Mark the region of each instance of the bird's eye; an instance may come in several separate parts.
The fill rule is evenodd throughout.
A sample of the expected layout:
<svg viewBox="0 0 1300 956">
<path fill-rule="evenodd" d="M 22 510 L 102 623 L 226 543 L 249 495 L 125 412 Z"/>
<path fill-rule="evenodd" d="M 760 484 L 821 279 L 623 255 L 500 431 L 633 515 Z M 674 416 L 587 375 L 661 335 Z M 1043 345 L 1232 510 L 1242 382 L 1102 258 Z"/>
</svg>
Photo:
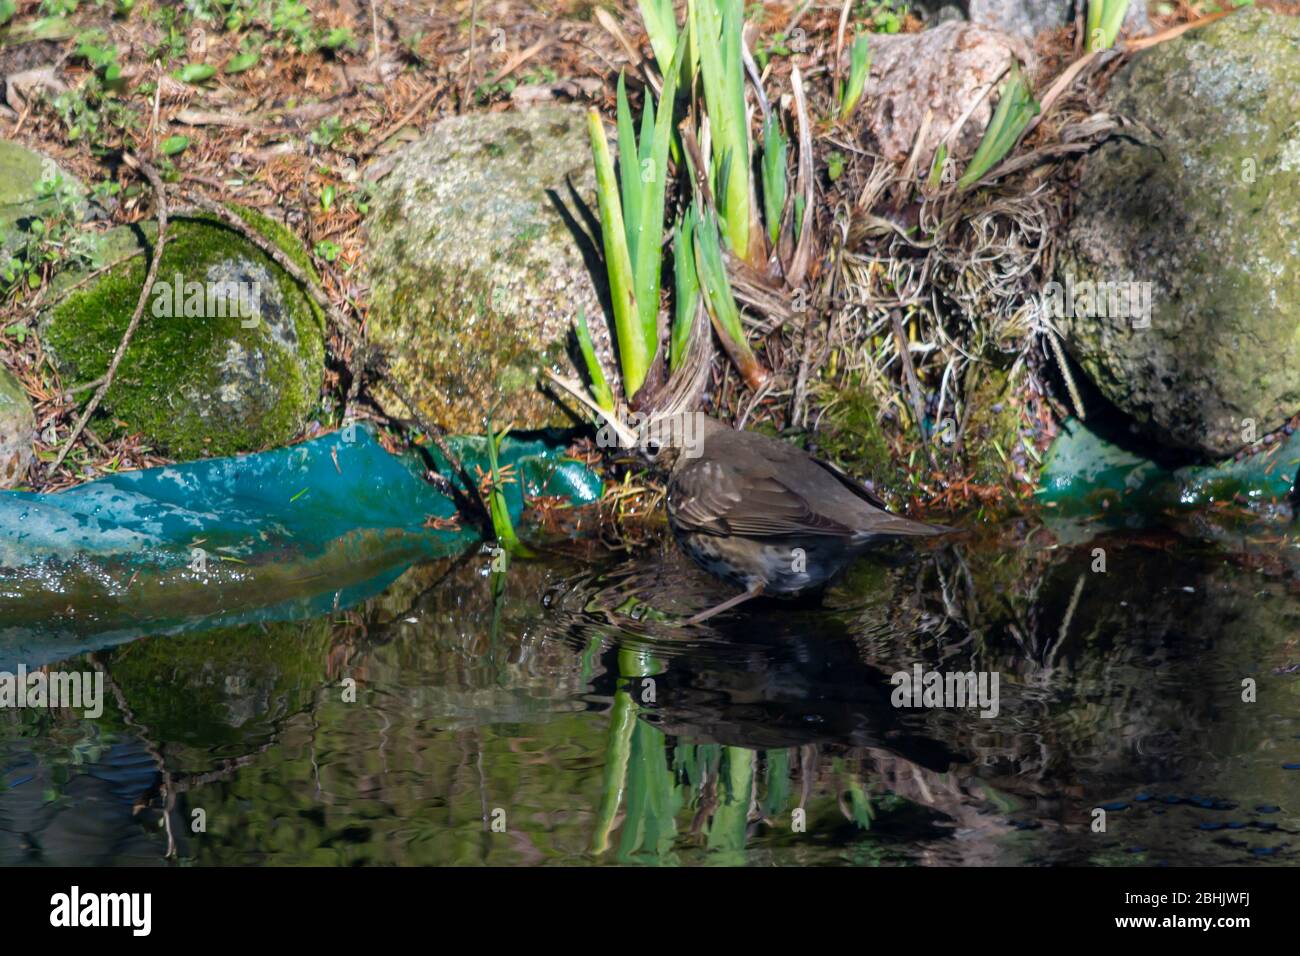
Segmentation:
<svg viewBox="0 0 1300 956">
<path fill-rule="evenodd" d="M 656 440 L 650 439 L 646 445 L 646 452 L 649 457 L 654 458 L 658 456 L 661 450 L 661 444 Z"/>
</svg>

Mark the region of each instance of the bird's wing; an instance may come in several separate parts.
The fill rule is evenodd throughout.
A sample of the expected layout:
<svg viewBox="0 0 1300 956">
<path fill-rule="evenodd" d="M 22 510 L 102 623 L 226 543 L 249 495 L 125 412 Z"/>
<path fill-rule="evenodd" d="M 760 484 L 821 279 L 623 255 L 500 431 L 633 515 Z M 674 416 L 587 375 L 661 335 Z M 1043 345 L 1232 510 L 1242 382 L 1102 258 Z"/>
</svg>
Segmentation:
<svg viewBox="0 0 1300 956">
<path fill-rule="evenodd" d="M 809 459 L 836 478 L 844 487 L 855 495 L 881 511 L 888 511 L 887 507 L 883 500 L 876 496 L 872 491 L 849 475 L 836 465 L 819 458 Z"/>
<path fill-rule="evenodd" d="M 687 460 L 679 467 L 670 486 L 668 504 L 670 515 L 681 530 L 718 535 L 734 534 L 752 537 L 803 535 L 849 536 L 854 530 L 815 511 L 804 497 L 771 475 L 760 471 L 745 471 L 730 463 L 709 459 Z"/>
</svg>

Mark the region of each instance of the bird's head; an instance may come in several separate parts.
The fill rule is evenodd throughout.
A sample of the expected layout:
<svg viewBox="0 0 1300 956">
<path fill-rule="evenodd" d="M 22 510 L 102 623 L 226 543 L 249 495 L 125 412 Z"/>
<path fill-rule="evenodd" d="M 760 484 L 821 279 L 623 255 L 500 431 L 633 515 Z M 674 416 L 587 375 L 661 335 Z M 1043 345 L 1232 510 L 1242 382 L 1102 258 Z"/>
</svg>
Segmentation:
<svg viewBox="0 0 1300 956">
<path fill-rule="evenodd" d="M 679 460 L 697 458 L 703 454 L 705 441 L 710 433 L 725 427 L 704 413 L 687 411 L 649 418 L 638 424 L 636 430 L 637 450 L 641 458 L 656 468 L 671 470 Z"/>
</svg>

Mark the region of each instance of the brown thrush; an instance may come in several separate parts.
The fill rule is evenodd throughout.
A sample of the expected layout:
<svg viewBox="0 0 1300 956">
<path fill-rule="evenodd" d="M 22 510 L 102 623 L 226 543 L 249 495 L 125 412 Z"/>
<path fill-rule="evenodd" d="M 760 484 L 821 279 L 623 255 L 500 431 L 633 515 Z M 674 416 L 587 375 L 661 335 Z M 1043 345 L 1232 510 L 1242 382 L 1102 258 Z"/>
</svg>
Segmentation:
<svg viewBox="0 0 1300 956">
<path fill-rule="evenodd" d="M 705 570 L 745 589 L 744 593 L 692 619 L 697 622 L 759 594 L 794 596 L 818 590 L 870 546 L 895 538 L 941 535 L 954 529 L 914 521 L 889 513 L 877 498 L 840 471 L 779 440 L 755 433 L 738 431 L 701 413 L 682 413 L 647 423 L 638 437 L 645 455 L 657 464 L 670 468 L 667 501 L 668 520 L 678 542 L 687 554 Z"/>
</svg>

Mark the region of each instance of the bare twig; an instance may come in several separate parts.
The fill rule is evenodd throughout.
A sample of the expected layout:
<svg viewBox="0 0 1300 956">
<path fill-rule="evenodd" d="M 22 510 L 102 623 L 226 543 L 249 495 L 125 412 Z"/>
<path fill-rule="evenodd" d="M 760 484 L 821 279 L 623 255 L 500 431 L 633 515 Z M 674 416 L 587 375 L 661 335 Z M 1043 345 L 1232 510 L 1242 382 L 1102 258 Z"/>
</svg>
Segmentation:
<svg viewBox="0 0 1300 956">
<path fill-rule="evenodd" d="M 149 165 L 130 153 L 125 153 L 125 161 L 145 175 L 153 188 L 156 197 L 158 229 L 153 252 L 147 274 L 131 318 L 99 386 L 76 423 L 71 433 L 56 457 L 49 470 L 50 475 L 56 473 L 104 397 L 110 386 L 141 320 L 158 271 L 165 245 L 168 213 L 164 186 L 156 171 Z"/>
<path fill-rule="evenodd" d="M 898 354 L 902 367 L 914 418 L 920 438 L 933 467 L 939 468 L 925 427 L 925 407 L 914 365 L 910 353 L 899 310 L 891 308 L 890 319 Z"/>
<path fill-rule="evenodd" d="M 787 280 L 792 287 L 797 288 L 803 284 L 812 262 L 812 243 L 813 192 L 814 188 L 811 128 L 801 74 L 797 66 L 791 72 L 791 83 L 797 119 L 799 142 L 799 156 L 797 164 L 796 190 L 804 199 L 803 216 L 795 248 L 787 274 Z"/>
<path fill-rule="evenodd" d="M 466 63 L 466 74 L 464 87 L 457 112 L 462 114 L 469 102 L 473 87 L 474 65 L 477 37 L 476 33 L 478 0 L 472 0 L 470 16 L 470 37 Z"/>
</svg>

